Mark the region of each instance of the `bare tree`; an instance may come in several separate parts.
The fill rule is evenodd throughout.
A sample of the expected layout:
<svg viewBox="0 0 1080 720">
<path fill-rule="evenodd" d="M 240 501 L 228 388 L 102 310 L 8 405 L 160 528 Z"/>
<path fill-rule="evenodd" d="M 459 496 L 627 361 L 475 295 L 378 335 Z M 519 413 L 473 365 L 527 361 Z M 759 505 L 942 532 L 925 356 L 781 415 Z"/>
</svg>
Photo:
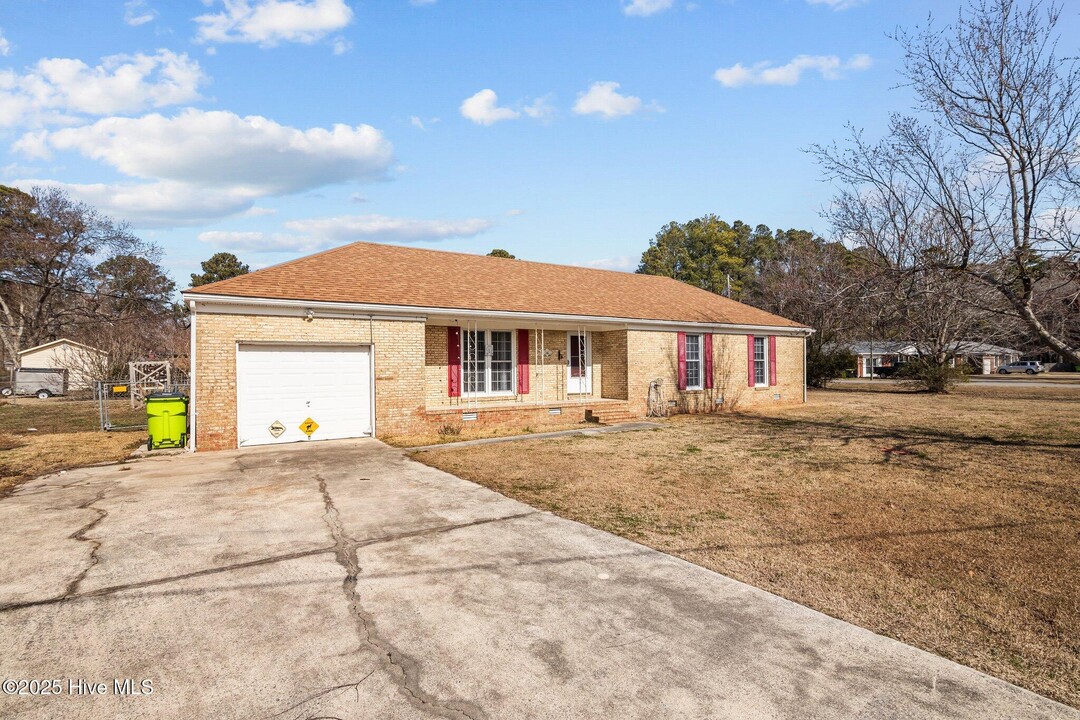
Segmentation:
<svg viewBox="0 0 1080 720">
<path fill-rule="evenodd" d="M 883 318 L 885 325 L 914 343 L 918 354 L 913 379 L 930 391 L 943 392 L 959 377 L 954 359 L 962 343 L 977 338 L 988 341 L 987 312 L 978 306 L 981 288 L 969 274 L 949 260 L 957 242 L 953 223 L 926 192 L 926 179 L 911 175 L 906 158 L 895 152 L 890 141 L 870 145 L 856 131 L 846 149 L 816 149 L 820 161 L 829 172 L 854 180 L 841 190 L 825 214 L 840 237 L 861 249 L 858 255 L 865 286 L 873 291 L 876 303 L 888 311 Z"/>
<path fill-rule="evenodd" d="M 851 368 L 855 358 L 845 349 L 845 342 L 854 339 L 872 309 L 873 301 L 864 290 L 867 278 L 867 265 L 860 256 L 838 242 L 829 242 L 807 231 L 790 230 L 775 232 L 775 244 L 769 256 L 760 261 L 760 269 L 746 301 L 774 313 L 797 320 L 816 330 L 807 340 L 807 381 L 813 387 L 822 387 Z"/>
<path fill-rule="evenodd" d="M 66 336 L 108 352 L 108 359 L 95 355 L 76 362 L 95 366 L 74 368 L 90 377 L 101 378 L 110 375 L 109 363 L 120 364 L 154 353 L 168 357 L 177 352 L 180 336 L 186 333 L 183 317 L 172 308 L 174 285 L 160 265 L 160 249 L 130 233 L 126 227 L 69 198 L 61 190 L 35 188 L 29 193 L 0 185 L 0 339 L 7 354 L 14 359 L 20 349 Z"/>
<path fill-rule="evenodd" d="M 97 213 L 93 208 L 72 200 L 62 190 L 35 188 L 29 193 L 0 185 L 0 311 L 3 315 L 1 338 L 8 352 L 14 357 L 20 348 L 59 338 L 66 328 L 85 322 L 92 304 L 86 301 L 98 292 L 93 277 L 96 262 L 112 255 L 141 253 L 149 247 L 124 227 Z"/>
<path fill-rule="evenodd" d="M 870 144 L 855 130 L 845 148 L 816 146 L 811 149 L 831 177 L 846 185 L 839 198 L 840 214 L 848 213 L 844 228 L 854 238 L 869 243 L 888 237 L 891 245 L 876 248 L 884 254 L 899 251 L 914 268 L 957 272 L 993 291 L 993 300 L 966 287 L 966 298 L 987 310 L 1017 318 L 1044 345 L 1080 365 L 1080 339 L 1073 324 L 1049 324 L 1039 293 L 1055 294 L 1076 284 L 1080 246 L 1075 228 L 1080 200 L 1080 155 L 1080 67 L 1074 59 L 1058 55 L 1056 28 L 1062 8 L 1036 0 L 1023 8 L 1014 0 L 971 0 L 952 27 L 936 29 L 931 20 L 925 28 L 896 35 L 905 52 L 905 74 L 929 123 L 908 116 L 894 115 L 886 141 Z M 924 218 L 931 213 L 942 231 L 900 235 L 894 230 L 882 237 L 879 227 L 858 228 L 850 211 L 858 209 L 858 196 L 866 191 L 899 213 L 910 210 Z M 892 224 L 903 218 L 894 212 L 864 219 Z"/>
</svg>

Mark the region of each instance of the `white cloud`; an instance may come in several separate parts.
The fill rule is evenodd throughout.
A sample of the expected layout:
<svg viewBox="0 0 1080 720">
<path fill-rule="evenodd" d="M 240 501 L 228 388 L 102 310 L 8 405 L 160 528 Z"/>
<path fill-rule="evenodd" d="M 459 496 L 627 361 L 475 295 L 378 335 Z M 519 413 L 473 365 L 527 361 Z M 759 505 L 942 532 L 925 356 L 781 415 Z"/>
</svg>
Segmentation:
<svg viewBox="0 0 1080 720">
<path fill-rule="evenodd" d="M 635 261 L 630 256 L 618 256 L 616 257 L 598 259 L 584 262 L 582 266 L 587 267 L 600 269 L 615 270 L 628 272 L 635 268 Z"/>
<path fill-rule="evenodd" d="M 524 210 L 515 208 L 508 210 L 504 213 L 508 217 L 515 217 L 524 214 Z"/>
<path fill-rule="evenodd" d="M 462 220 L 421 220 L 372 214 L 298 220 L 285 223 L 286 232 L 265 233 L 258 231 L 207 231 L 199 234 L 198 239 L 202 242 L 249 252 L 301 252 L 308 253 L 359 240 L 407 243 L 473 237 L 492 227 L 493 223 L 489 220 L 477 218 Z"/>
<path fill-rule="evenodd" d="M 198 89 L 205 77 L 197 61 L 192 60 L 185 54 L 177 54 L 167 50 L 159 50 L 155 54 L 119 55 L 103 58 L 98 66 L 91 67 L 81 60 L 68 58 L 44 58 L 21 74 L 14 71 L 0 71 L 0 126 L 11 126 L 23 123 L 35 124 L 68 123 L 73 121 L 72 115 L 104 115 L 133 112 L 188 102 L 199 98 Z"/>
<path fill-rule="evenodd" d="M 484 89 L 463 101 L 460 107 L 460 112 L 462 116 L 478 124 L 488 126 L 504 120 L 516 120 L 524 116 L 537 120 L 546 121 L 554 116 L 555 110 L 551 103 L 552 94 L 536 98 L 532 103 L 524 105 L 520 102 L 514 107 L 499 107 L 497 94 L 492 89 Z M 438 118 L 432 118 L 428 124 L 438 122 Z M 417 127 L 418 118 L 410 119 Z"/>
<path fill-rule="evenodd" d="M 810 5 L 824 5 L 835 11 L 846 10 L 869 2 L 869 0 L 806 0 Z"/>
<path fill-rule="evenodd" d="M 10 55 L 12 48 L 11 43 L 5 38 L 1 27 L 0 30 L 0 56 L 6 56 Z"/>
<path fill-rule="evenodd" d="M 478 124 L 488 126 L 500 121 L 520 118 L 521 113 L 506 107 L 497 107 L 498 97 L 492 89 L 483 89 L 461 103 L 460 110 L 462 116 Z"/>
<path fill-rule="evenodd" d="M 57 150 L 71 150 L 109 165 L 127 176 L 151 179 L 163 179 L 217 186 L 245 186 L 266 194 L 287 194 L 344 181 L 372 181 L 384 178 L 393 160 L 392 144 L 376 129 L 368 125 L 302 129 L 285 126 L 260 116 L 241 117 L 226 111 L 203 111 L 190 108 L 171 118 L 156 114 L 135 118 L 112 117 L 84 126 L 51 131 L 36 137 L 33 142 Z"/>
<path fill-rule="evenodd" d="M 25 134 L 14 146 L 31 157 L 54 151 L 73 151 L 107 165 L 126 176 L 145 181 L 62 186 L 73 195 L 116 216 L 142 226 L 169 226 L 189 224 L 249 211 L 259 199 L 298 193 L 335 183 L 376 181 L 385 178 L 393 161 L 393 147 L 378 130 L 368 125 L 302 129 L 285 126 L 259 116 L 241 117 L 229 112 L 208 112 L 189 109 L 170 119 L 157 114 L 135 118 L 111 117 L 86 126 Z M 25 181 L 31 184 L 59 184 L 52 181 Z"/>
<path fill-rule="evenodd" d="M 344 0 L 219 0 L 224 7 L 222 12 L 198 16 L 194 20 L 198 27 L 196 39 L 201 42 L 224 43 L 257 43 L 263 46 L 273 46 L 283 42 L 314 43 L 331 33 L 343 29 L 352 21 L 353 13 Z"/>
<path fill-rule="evenodd" d="M 545 121 L 549 120 L 555 115 L 555 109 L 551 103 L 551 95 L 547 95 L 536 99 L 534 102 L 522 108 L 524 114 L 533 119 Z"/>
<path fill-rule="evenodd" d="M 234 251 L 273 253 L 271 252 L 311 253 L 326 249 L 335 244 L 325 239 L 310 238 L 282 233 L 265 233 L 257 231 L 204 231 L 197 236 L 199 241 Z"/>
<path fill-rule="evenodd" d="M 125 23 L 131 26 L 136 27 L 153 21 L 157 15 L 157 11 L 147 6 L 146 0 L 128 0 L 124 4 L 125 11 L 124 16 Z"/>
<path fill-rule="evenodd" d="M 10 184 L 3 181 L 7 178 L 11 178 L 21 175 L 27 175 L 39 173 L 41 171 L 34 166 L 22 165 L 16 162 L 13 162 L 0 167 L 0 184 Z"/>
<path fill-rule="evenodd" d="M 368 214 L 296 220 L 285 223 L 285 227 L 304 236 L 327 240 L 333 243 L 362 240 L 375 241 L 418 242 L 473 237 L 493 227 L 494 223 L 490 220 L 479 218 L 460 220 L 423 220 Z"/>
<path fill-rule="evenodd" d="M 277 209 L 267 207 L 253 206 L 243 213 L 246 216 L 256 217 L 261 216 L 273 215 L 277 213 Z"/>
<path fill-rule="evenodd" d="M 353 48 L 352 42 L 341 36 L 334 38 L 331 44 L 333 54 L 341 56 Z"/>
<path fill-rule="evenodd" d="M 748 85 L 794 85 L 798 83 L 805 72 L 818 72 L 825 80 L 834 80 L 842 77 L 845 71 L 861 71 L 871 68 L 872 60 L 869 55 L 859 54 L 844 62 L 836 55 L 821 56 L 799 55 L 784 65 L 775 66 L 768 62 L 763 62 L 747 67 L 740 63 L 714 71 L 714 78 L 726 87 L 740 87 Z"/>
<path fill-rule="evenodd" d="M 629 16 L 637 16 L 641 17 L 648 16 L 670 9 L 673 6 L 674 0 L 629 0 L 629 2 L 624 2 L 622 6 L 623 13 Z"/>
<path fill-rule="evenodd" d="M 426 120 L 416 115 L 409 116 L 410 125 L 420 130 L 427 130 L 432 126 L 440 122 L 440 117 L 431 117 Z"/>
<path fill-rule="evenodd" d="M 621 84 L 611 81 L 593 82 L 587 92 L 579 93 L 577 101 L 573 107 L 573 112 L 580 115 L 597 114 L 607 119 L 612 119 L 636 113 L 642 108 L 642 100 L 636 96 L 621 95 L 617 91 Z"/>
<path fill-rule="evenodd" d="M 263 195 L 257 191 L 247 188 L 202 187 L 188 183 L 169 181 L 141 183 L 97 183 L 89 184 L 67 183 L 49 179 L 16 179 L 10 184 L 25 189 L 36 186 L 61 188 L 72 196 L 93 206 L 118 220 L 128 221 L 139 227 L 173 227 L 199 224 L 246 211 Z"/>
<path fill-rule="evenodd" d="M 40 159 L 48 159 L 51 155 L 51 151 L 48 145 L 48 131 L 44 130 L 29 132 L 24 134 L 12 144 L 11 149 L 14 152 L 18 152 L 29 158 Z"/>
</svg>

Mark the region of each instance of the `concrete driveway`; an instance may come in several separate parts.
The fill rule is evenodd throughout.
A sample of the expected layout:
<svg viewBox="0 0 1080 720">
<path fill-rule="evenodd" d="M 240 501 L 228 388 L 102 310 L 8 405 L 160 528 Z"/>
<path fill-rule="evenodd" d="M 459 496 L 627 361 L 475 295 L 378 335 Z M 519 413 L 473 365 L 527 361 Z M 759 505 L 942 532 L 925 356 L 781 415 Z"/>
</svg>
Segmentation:
<svg viewBox="0 0 1080 720">
<path fill-rule="evenodd" d="M 0 679 L 59 679 L 59 696 L 0 695 L 0 717 L 6 718 L 848 718 L 1080 718 L 1075 711 L 987 676 L 849 625 L 658 552 L 531 508 L 406 458 L 401 452 L 369 440 L 154 458 L 56 475 L 27 484 L 0 504 Z M 151 681 L 152 695 L 118 695 L 113 680 Z M 88 694 L 92 683 L 106 683 L 104 694 Z"/>
</svg>

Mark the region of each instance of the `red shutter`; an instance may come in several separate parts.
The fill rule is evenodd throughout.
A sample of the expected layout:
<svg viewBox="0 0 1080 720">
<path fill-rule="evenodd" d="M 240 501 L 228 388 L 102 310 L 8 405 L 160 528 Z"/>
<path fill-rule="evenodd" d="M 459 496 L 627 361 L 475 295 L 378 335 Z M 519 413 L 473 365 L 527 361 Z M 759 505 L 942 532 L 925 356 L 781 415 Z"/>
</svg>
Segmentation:
<svg viewBox="0 0 1080 720">
<path fill-rule="evenodd" d="M 683 391 L 687 388 L 686 346 L 686 334 L 680 331 L 677 335 L 677 358 L 678 362 L 677 379 L 677 384 L 678 390 Z"/>
<path fill-rule="evenodd" d="M 517 332 L 517 352 L 518 394 L 527 394 L 530 392 L 529 383 L 530 369 L 529 362 L 529 355 L 530 351 L 529 342 L 529 330 L 520 328 Z"/>
<path fill-rule="evenodd" d="M 768 359 L 769 387 L 777 385 L 777 371 L 776 348 L 776 336 L 769 336 L 768 341 Z"/>
<path fill-rule="evenodd" d="M 755 387 L 755 368 L 754 337 L 753 335 L 747 335 L 748 370 L 748 387 Z"/>
<path fill-rule="evenodd" d="M 448 327 L 447 346 L 448 386 L 448 396 L 453 397 L 461 397 L 461 333 L 458 327 Z"/>
<path fill-rule="evenodd" d="M 713 370 L 713 335 L 709 333 L 703 334 L 704 372 L 704 389 L 713 389 L 714 385 Z"/>
</svg>

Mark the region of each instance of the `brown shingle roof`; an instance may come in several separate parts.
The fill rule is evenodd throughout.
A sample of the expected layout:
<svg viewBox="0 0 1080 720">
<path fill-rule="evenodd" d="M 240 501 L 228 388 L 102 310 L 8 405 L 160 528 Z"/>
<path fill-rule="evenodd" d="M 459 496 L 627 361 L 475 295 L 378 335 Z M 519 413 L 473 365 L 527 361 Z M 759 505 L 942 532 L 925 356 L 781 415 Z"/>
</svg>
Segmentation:
<svg viewBox="0 0 1080 720">
<path fill-rule="evenodd" d="M 193 289 L 189 293 L 305 301 L 347 302 L 385 305 L 657 320 L 788 327 L 802 327 L 798 323 L 668 278 L 611 271 L 372 243 L 358 242 Z"/>
</svg>

